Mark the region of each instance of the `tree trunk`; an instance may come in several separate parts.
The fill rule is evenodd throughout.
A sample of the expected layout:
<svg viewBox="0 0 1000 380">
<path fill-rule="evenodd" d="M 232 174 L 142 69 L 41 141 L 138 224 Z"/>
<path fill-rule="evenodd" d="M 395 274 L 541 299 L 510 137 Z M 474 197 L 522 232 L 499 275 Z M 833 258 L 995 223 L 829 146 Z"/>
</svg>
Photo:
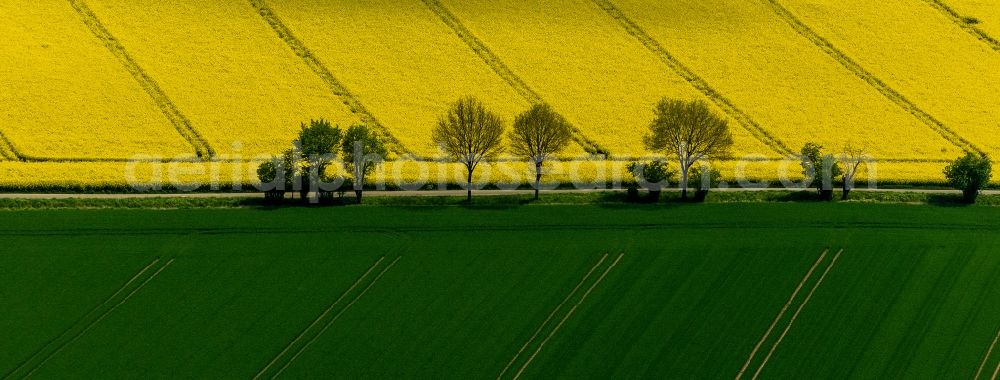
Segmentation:
<svg viewBox="0 0 1000 380">
<path fill-rule="evenodd" d="M 682 193 L 682 200 L 688 200 L 688 193 L 687 195 L 688 188 L 688 173 L 689 167 L 682 168 L 681 181 L 680 185 Z"/>
<path fill-rule="evenodd" d="M 976 203 L 979 193 L 978 189 L 964 189 L 963 192 L 963 201 L 969 204 L 973 204 Z"/>
<path fill-rule="evenodd" d="M 472 201 L 472 187 L 473 171 L 470 167 L 470 169 L 468 169 L 467 184 L 467 200 L 470 204 Z"/>
<path fill-rule="evenodd" d="M 355 190 L 356 200 L 357 203 L 360 204 L 362 203 L 363 191 L 364 190 Z"/>
<path fill-rule="evenodd" d="M 542 163 L 538 162 L 540 163 L 536 163 L 536 167 L 535 190 L 535 194 L 534 199 L 537 200 L 539 199 L 540 185 L 540 180 L 542 176 Z"/>
<path fill-rule="evenodd" d="M 849 194 L 851 190 L 849 186 L 848 187 L 847 182 L 845 179 L 845 183 L 843 187 L 842 198 L 840 200 L 845 201 L 849 200 Z"/>
</svg>

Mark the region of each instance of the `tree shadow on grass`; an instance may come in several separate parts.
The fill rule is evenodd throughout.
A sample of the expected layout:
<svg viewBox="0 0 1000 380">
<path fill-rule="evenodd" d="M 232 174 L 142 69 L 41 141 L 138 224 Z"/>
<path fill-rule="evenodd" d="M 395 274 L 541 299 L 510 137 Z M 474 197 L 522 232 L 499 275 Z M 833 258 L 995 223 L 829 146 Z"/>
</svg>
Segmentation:
<svg viewBox="0 0 1000 380">
<path fill-rule="evenodd" d="M 941 207 L 970 207 L 972 204 L 965 201 L 962 195 L 958 194 L 932 194 L 927 197 L 928 204 Z"/>
</svg>

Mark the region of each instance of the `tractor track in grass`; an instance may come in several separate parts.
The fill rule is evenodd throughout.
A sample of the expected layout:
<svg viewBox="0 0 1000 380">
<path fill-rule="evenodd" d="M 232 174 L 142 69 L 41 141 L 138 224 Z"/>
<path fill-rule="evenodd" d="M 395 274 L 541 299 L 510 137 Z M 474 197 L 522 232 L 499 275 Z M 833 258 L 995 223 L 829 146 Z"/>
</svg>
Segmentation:
<svg viewBox="0 0 1000 380">
<path fill-rule="evenodd" d="M 600 285 L 613 268 L 617 266 L 624 256 L 623 252 L 611 263 L 581 297 L 563 317 L 559 322 L 539 344 L 532 354 L 520 368 L 513 378 L 515 380 L 519 379 L 527 368 L 542 350 L 547 343 L 554 337 L 559 330 L 572 316 L 597 286 Z"/>
<path fill-rule="evenodd" d="M 807 272 L 793 292 L 788 300 L 781 309 L 762 337 L 755 346 L 751 352 L 748 358 L 734 379 L 739 380 L 744 374 L 749 367 L 757 353 L 773 331 L 786 312 L 791 306 L 798 294 L 812 276 L 815 271 L 828 254 L 829 249 L 823 251 L 818 258 Z"/>
<path fill-rule="evenodd" d="M 986 44 L 995 51 L 1000 52 L 1000 42 L 973 24 L 968 23 L 962 15 L 940 0 L 922 0 L 927 4 L 940 12 L 944 15 L 957 26 L 977 39 Z"/>
<path fill-rule="evenodd" d="M 775 13 L 800 35 L 808 40 L 854 75 L 864 81 L 886 98 L 909 113 L 943 138 L 962 150 L 969 152 L 985 153 L 986 152 L 947 126 L 942 122 L 927 112 L 855 61 L 825 38 L 821 36 L 789 10 L 780 4 L 779 0 L 763 0 Z"/>
<path fill-rule="evenodd" d="M 337 306 L 347 298 L 349 294 L 359 287 L 379 266 L 387 257 L 382 256 L 369 267 L 367 271 L 363 274 L 297 336 L 263 368 L 254 376 L 254 380 L 265 378 L 276 378 L 280 375 L 309 347 L 333 325 L 338 319 L 370 290 L 403 256 L 398 256 L 378 273 L 354 298 L 327 321 L 323 322 L 334 310 Z M 294 350 L 294 352 L 273 375 L 267 376 L 268 372 L 284 359 L 294 348 L 298 344 L 311 335 L 311 337 Z M 316 327 L 320 330 L 315 331 Z M 319 327 L 322 322 L 322 328 Z"/>
<path fill-rule="evenodd" d="M 791 317 L 787 325 L 772 346 L 760 365 L 755 372 L 752 378 L 755 380 L 759 378 L 760 374 L 769 361 L 780 344 L 787 335 L 796 320 L 804 308 L 811 299 L 815 292 L 823 282 L 827 275 L 834 266 L 843 252 L 843 248 L 836 253 L 822 274 L 798 307 L 795 312 Z"/>
<path fill-rule="evenodd" d="M 592 0 L 595 4 L 618 23 L 627 33 L 635 38 L 644 46 L 658 57 L 665 64 L 711 101 L 728 115 L 734 119 L 758 140 L 770 148 L 781 156 L 794 155 L 794 151 L 778 138 L 766 130 L 750 116 L 734 105 L 732 101 L 725 97 L 668 51 L 655 39 L 648 34 L 644 29 L 608 0 Z"/>
<path fill-rule="evenodd" d="M 437 0 L 420 0 L 446 25 L 489 67 L 516 92 L 531 104 L 539 104 L 544 103 L 544 99 L 511 69 L 481 40 L 464 25 L 461 20 Z M 574 125 L 572 128 L 573 140 L 589 153 L 610 156 L 610 152 L 587 136 Z"/>
<path fill-rule="evenodd" d="M 973 380 L 979 380 L 991 356 L 997 345 L 998 341 L 1000 341 L 1000 330 L 999 328 L 993 340 L 989 346 L 979 366 L 978 367 Z M 995 371 L 990 379 L 995 379 L 997 376 L 997 371 Z M 1000 362 L 998 362 L 997 368 L 1000 369 Z"/>
<path fill-rule="evenodd" d="M 319 59 L 299 38 L 295 36 L 272 8 L 263 0 L 249 0 L 249 4 L 277 35 L 296 55 L 302 59 L 306 66 L 325 82 L 333 94 L 337 96 L 350 111 L 360 117 L 361 121 L 376 129 L 388 143 L 390 150 L 399 155 L 413 156 L 412 152 L 405 147 L 374 115 Z"/>
<path fill-rule="evenodd" d="M 369 285 L 365 288 L 321 329 L 319 333 L 310 340 L 277 372 L 275 376 L 276 377 L 283 373 L 297 358 L 326 332 L 344 313 L 361 299 L 375 284 L 377 282 L 403 257 L 399 256 L 382 270 L 372 281 Z"/>
<path fill-rule="evenodd" d="M 124 304 L 174 262 L 175 258 L 172 258 L 161 265 L 157 266 L 163 259 L 157 258 L 136 273 L 114 293 L 103 302 L 82 317 L 61 334 L 47 343 L 12 371 L 4 376 L 4 379 L 11 379 L 16 377 L 19 372 L 26 371 L 20 378 L 25 378 L 29 377 L 50 360 L 84 335 L 119 307 Z M 115 300 L 154 267 L 158 269 L 147 277 L 120 300 Z"/>
<path fill-rule="evenodd" d="M 125 48 L 104 25 L 96 15 L 86 4 L 84 0 L 68 0 L 78 15 L 89 30 L 118 60 L 159 108 L 164 115 L 177 131 L 195 150 L 198 157 L 208 159 L 215 156 L 216 152 L 211 146 L 193 126 L 187 117 L 182 113 L 154 79 L 135 61 Z M 38 158 L 32 160 L 44 160 Z"/>
<path fill-rule="evenodd" d="M 552 311 L 548 316 L 536 330 L 530 338 L 524 343 L 498 375 L 497 380 L 501 379 L 520 356 L 528 347 L 542 332 L 547 325 L 556 315 L 559 311 L 576 293 L 590 277 L 610 255 L 605 253 L 592 267 L 584 276 L 580 281 L 566 296 Z"/>
</svg>

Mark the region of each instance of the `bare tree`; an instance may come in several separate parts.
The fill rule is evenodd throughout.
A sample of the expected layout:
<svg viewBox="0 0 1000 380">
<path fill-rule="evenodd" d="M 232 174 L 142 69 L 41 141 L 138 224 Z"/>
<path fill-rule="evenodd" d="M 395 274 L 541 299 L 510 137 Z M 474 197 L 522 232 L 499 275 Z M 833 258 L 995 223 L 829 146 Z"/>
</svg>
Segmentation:
<svg viewBox="0 0 1000 380">
<path fill-rule="evenodd" d="M 535 199 L 539 198 L 543 165 L 545 161 L 567 147 L 572 140 L 572 125 L 561 115 L 557 113 L 547 104 L 538 104 L 516 117 L 513 127 L 509 134 L 512 149 L 515 154 L 531 161 L 535 166 Z"/>
<path fill-rule="evenodd" d="M 856 175 L 861 166 L 870 160 L 870 156 L 861 149 L 856 147 L 849 143 L 845 146 L 843 151 L 838 158 L 843 167 L 842 200 L 848 200 L 850 191 L 853 189 Z"/>
<path fill-rule="evenodd" d="M 446 115 L 440 118 L 437 126 L 433 132 L 433 140 L 451 159 L 464 165 L 467 170 L 468 200 L 472 200 L 472 180 L 475 169 L 484 159 L 492 159 L 502 151 L 501 145 L 504 128 L 502 118 L 498 115 L 490 111 L 479 101 L 471 96 L 459 100 L 451 106 Z"/>
<path fill-rule="evenodd" d="M 698 100 L 689 102 L 664 98 L 655 107 L 655 118 L 650 127 L 650 133 L 643 138 L 647 148 L 654 151 L 665 150 L 668 155 L 676 155 L 681 173 L 680 184 L 683 199 L 687 199 L 689 171 L 693 164 L 701 160 L 728 155 L 733 144 L 733 140 L 726 120 L 712 112 L 705 102 Z"/>
</svg>

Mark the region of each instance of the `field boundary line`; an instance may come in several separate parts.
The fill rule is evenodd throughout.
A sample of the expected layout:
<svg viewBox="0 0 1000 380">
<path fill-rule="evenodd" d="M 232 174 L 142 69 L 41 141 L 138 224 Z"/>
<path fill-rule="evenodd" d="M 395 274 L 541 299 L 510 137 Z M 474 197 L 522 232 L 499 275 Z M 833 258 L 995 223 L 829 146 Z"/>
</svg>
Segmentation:
<svg viewBox="0 0 1000 380">
<path fill-rule="evenodd" d="M 215 156 L 215 151 L 207 141 L 193 126 L 189 119 L 182 113 L 154 79 L 136 62 L 121 43 L 104 25 L 96 15 L 86 4 L 84 0 L 68 0 L 83 22 L 91 32 L 119 61 L 154 102 L 180 135 L 194 148 L 198 157 L 207 158 Z"/>
<path fill-rule="evenodd" d="M 801 312 L 811 299 L 815 292 L 822 283 L 827 275 L 834 266 L 843 252 L 845 250 L 841 249 L 831 260 L 825 270 L 813 286 L 810 291 L 799 306 L 778 338 L 771 348 L 761 364 L 754 373 L 752 379 L 756 380 L 772 356 L 791 328 Z"/>
<path fill-rule="evenodd" d="M 399 256 L 389 264 L 349 303 L 342 309 L 312 338 L 294 355 L 279 370 L 272 378 L 276 378 L 282 374 L 293 362 L 321 336 L 349 309 L 357 302 L 400 260 L 403 256 Z"/>
<path fill-rule="evenodd" d="M 521 347 L 514 356 L 503 369 L 497 377 L 498 380 L 505 374 L 518 358 L 539 335 L 544 329 L 544 328 L 558 312 L 572 297 L 586 281 L 609 256 L 609 254 L 604 254 L 598 261 L 585 275 L 581 280 L 552 311 L 537 329 L 534 333 Z"/>
<path fill-rule="evenodd" d="M 608 0 L 592 0 L 596 5 L 617 22 L 627 33 L 635 38 L 662 61 L 667 66 L 705 96 L 729 116 L 734 119 L 758 140 L 780 155 L 792 155 L 796 153 L 785 144 L 785 143 L 765 129 L 749 115 L 740 109 L 731 101 L 716 90 L 705 80 L 699 76 L 668 51 L 655 39 L 620 9 Z"/>
<path fill-rule="evenodd" d="M 448 26 L 475 54 L 516 92 L 532 105 L 544 103 L 543 98 L 522 79 L 508 66 L 480 39 L 462 23 L 460 19 L 438 0 L 422 0 L 424 4 Z M 573 140 L 589 153 L 610 156 L 610 152 L 592 139 L 586 136 L 575 124 L 572 128 Z"/>
<path fill-rule="evenodd" d="M 346 290 L 303 330 L 302 330 L 298 336 L 286 345 L 284 349 L 277 354 L 269 363 L 254 376 L 254 380 L 258 379 L 280 359 L 297 343 L 315 326 L 335 308 L 352 291 L 371 273 L 385 260 L 385 256 L 382 256 L 374 263 Z"/>
<path fill-rule="evenodd" d="M 787 311 L 805 284 L 812 276 L 814 272 L 825 258 L 830 249 L 826 249 L 821 254 L 797 286 L 788 300 L 781 309 L 762 337 L 751 352 L 747 360 L 734 379 L 739 380 L 748 368 L 759 350 L 773 331 L 777 324 Z"/>
<path fill-rule="evenodd" d="M 821 36 L 795 15 L 791 11 L 780 4 L 779 0 L 764 0 L 776 14 L 801 36 L 805 38 L 860 79 L 867 83 L 886 98 L 909 113 L 949 142 L 961 149 L 970 152 L 984 153 L 986 152 L 956 132 L 896 90 L 855 61 L 825 38 Z"/>
<path fill-rule="evenodd" d="M 287 46 L 318 76 L 325 82 L 334 95 L 341 99 L 342 103 L 354 114 L 359 116 L 361 121 L 377 130 L 388 143 L 390 150 L 400 155 L 413 155 L 374 115 L 319 59 L 291 30 L 268 4 L 265 0 L 249 0 L 249 4 Z"/>
<path fill-rule="evenodd" d="M 88 319 L 88 317 L 99 311 L 103 307 L 108 304 L 132 284 L 143 274 L 162 259 L 156 258 L 137 272 L 126 282 L 121 286 L 110 296 L 85 314 L 72 325 L 33 353 L 30 357 L 25 360 L 17 367 L 3 377 L 5 379 L 11 377 L 32 361 L 39 355 L 49 346 L 60 340 L 72 331 L 74 327 Z"/>
<path fill-rule="evenodd" d="M 157 269 L 151 276 L 147 278 L 120 301 L 104 312 L 95 320 L 90 323 L 81 331 L 72 337 L 67 341 L 61 344 L 52 352 L 25 374 L 24 378 L 28 378 L 67 347 L 78 340 L 118 308 L 124 304 L 174 262 L 176 258 L 172 258 Z M 156 259 L 153 263 L 148 266 L 131 280 L 130 283 L 136 278 L 156 263 L 161 259 Z M 115 293 L 117 295 L 121 293 L 120 291 Z"/>
<path fill-rule="evenodd" d="M 615 268 L 624 256 L 622 252 L 616 259 L 587 290 L 582 296 L 539 345 L 534 352 L 521 367 L 514 377 L 515 380 L 520 378 L 520 377 L 526 369 L 533 361 L 552 337 L 553 337 L 564 324 L 575 312 L 591 293 L 605 278 L 609 274 L 611 270 Z"/>
<path fill-rule="evenodd" d="M 1000 52 L 1000 42 L 981 29 L 972 24 L 967 23 L 961 14 L 940 0 L 924 0 L 924 2 L 939 11 L 947 17 L 960 28 L 971 35 L 989 46 L 995 51 Z"/>
</svg>

